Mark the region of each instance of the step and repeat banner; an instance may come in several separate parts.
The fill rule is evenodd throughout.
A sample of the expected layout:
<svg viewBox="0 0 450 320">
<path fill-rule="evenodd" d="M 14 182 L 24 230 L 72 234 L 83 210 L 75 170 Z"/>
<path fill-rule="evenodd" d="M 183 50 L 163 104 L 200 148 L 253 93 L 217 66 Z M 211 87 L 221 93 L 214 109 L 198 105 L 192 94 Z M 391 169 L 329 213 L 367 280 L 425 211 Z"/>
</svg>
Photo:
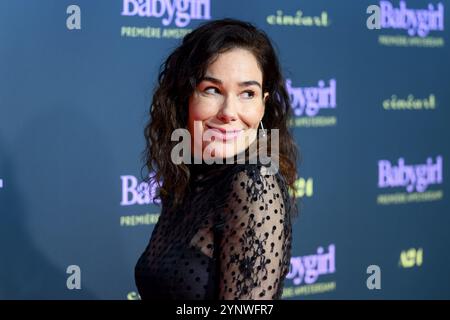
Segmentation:
<svg viewBox="0 0 450 320">
<path fill-rule="evenodd" d="M 291 266 L 285 284 L 283 299 L 450 299 L 450 216 L 448 174 L 450 127 L 450 42 L 448 21 L 450 4 L 443 0 L 403 1 L 245 0 L 77 0 L 8 1 L 0 0 L 0 299 L 140 299 L 134 281 L 134 265 L 147 243 L 160 212 L 160 204 L 153 201 L 155 187 L 141 182 L 141 155 L 144 146 L 143 132 L 159 67 L 167 56 L 193 28 L 206 21 L 228 17 L 249 21 L 265 31 L 272 39 L 277 49 L 291 100 L 294 117 L 290 124 L 301 153 L 297 186 L 300 215 L 295 222 Z"/>
</svg>

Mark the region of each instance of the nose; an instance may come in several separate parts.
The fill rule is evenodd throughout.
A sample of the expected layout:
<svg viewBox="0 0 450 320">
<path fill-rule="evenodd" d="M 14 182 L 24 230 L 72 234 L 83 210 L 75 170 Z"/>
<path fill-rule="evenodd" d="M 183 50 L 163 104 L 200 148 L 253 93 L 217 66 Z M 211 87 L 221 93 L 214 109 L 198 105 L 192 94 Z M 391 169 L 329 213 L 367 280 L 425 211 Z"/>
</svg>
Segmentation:
<svg viewBox="0 0 450 320">
<path fill-rule="evenodd" d="M 223 122 L 227 123 L 232 121 L 236 121 L 238 119 L 237 108 L 237 104 L 238 102 L 231 100 L 233 99 L 229 96 L 225 98 L 223 103 L 217 115 L 217 118 Z"/>
</svg>

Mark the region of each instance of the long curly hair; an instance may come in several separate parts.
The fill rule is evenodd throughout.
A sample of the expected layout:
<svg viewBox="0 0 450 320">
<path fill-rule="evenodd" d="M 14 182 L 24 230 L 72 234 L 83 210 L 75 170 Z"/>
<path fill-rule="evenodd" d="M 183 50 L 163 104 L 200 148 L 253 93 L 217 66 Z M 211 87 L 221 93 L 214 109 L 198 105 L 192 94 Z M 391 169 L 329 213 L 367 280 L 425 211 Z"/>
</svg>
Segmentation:
<svg viewBox="0 0 450 320">
<path fill-rule="evenodd" d="M 275 128 L 279 130 L 279 171 L 285 180 L 290 190 L 295 191 L 294 184 L 297 177 L 297 162 L 299 154 L 296 144 L 288 128 L 288 123 L 292 115 L 292 110 L 277 56 L 269 38 L 264 31 L 258 29 L 250 23 L 234 19 L 227 18 L 208 22 L 201 25 L 183 38 L 182 44 L 171 53 L 160 67 L 158 78 L 158 83 L 154 90 L 150 111 L 150 118 L 144 129 L 146 147 L 142 154 L 144 164 L 141 171 L 145 168 L 149 171 L 143 179 L 149 183 L 155 183 L 159 191 L 154 197 L 161 200 L 163 204 L 177 207 L 182 201 L 187 191 L 191 174 L 189 165 L 183 164 L 174 164 L 171 160 L 171 150 L 179 142 L 171 141 L 172 132 L 179 128 L 187 128 L 188 122 L 188 101 L 198 84 L 205 74 L 208 66 L 220 54 L 234 48 L 240 48 L 248 50 L 253 53 L 263 74 L 263 92 L 269 93 L 262 121 L 268 134 Z"/>
</svg>

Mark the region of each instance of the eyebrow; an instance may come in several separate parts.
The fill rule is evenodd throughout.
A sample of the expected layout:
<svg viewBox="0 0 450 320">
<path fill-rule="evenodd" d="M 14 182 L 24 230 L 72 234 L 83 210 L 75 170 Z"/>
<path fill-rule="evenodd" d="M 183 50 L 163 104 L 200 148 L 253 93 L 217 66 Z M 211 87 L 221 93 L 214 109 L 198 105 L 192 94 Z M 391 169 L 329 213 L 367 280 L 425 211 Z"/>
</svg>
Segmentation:
<svg viewBox="0 0 450 320">
<path fill-rule="evenodd" d="M 257 81 L 253 80 L 250 80 L 246 81 L 240 82 L 237 84 L 241 87 L 245 87 L 253 85 L 255 85 L 262 89 L 262 88 L 261 84 Z M 200 82 L 205 81 L 209 81 L 219 85 L 222 85 L 223 83 L 221 80 L 213 77 L 208 76 L 204 76 L 204 77 L 200 79 Z"/>
</svg>

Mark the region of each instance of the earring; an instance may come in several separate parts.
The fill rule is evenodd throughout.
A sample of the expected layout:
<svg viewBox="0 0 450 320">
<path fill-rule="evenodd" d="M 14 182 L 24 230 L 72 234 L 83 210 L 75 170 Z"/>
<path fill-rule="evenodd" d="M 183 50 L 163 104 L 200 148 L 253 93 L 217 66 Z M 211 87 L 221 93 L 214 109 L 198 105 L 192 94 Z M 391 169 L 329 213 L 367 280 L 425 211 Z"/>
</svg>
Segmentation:
<svg viewBox="0 0 450 320">
<path fill-rule="evenodd" d="M 262 136 L 265 137 L 266 136 L 266 132 L 263 126 L 262 121 L 262 119 L 260 122 L 262 130 L 263 131 Z"/>
</svg>

